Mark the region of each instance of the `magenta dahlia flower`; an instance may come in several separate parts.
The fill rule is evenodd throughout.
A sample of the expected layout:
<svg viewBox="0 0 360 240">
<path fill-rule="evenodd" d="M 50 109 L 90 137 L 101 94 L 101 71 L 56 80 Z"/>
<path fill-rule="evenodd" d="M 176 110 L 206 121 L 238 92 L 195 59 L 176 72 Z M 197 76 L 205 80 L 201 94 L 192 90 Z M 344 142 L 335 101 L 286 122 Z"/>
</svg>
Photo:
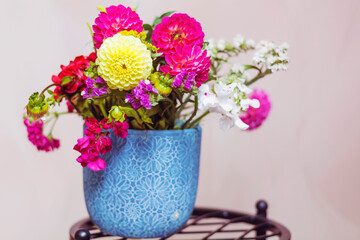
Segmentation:
<svg viewBox="0 0 360 240">
<path fill-rule="evenodd" d="M 169 53 L 173 52 L 177 46 L 188 45 L 195 45 L 202 46 L 204 41 L 204 34 L 201 27 L 200 23 L 186 14 L 182 13 L 178 13 L 171 16 L 163 18 L 160 24 L 156 25 L 152 35 L 153 45 L 158 48 L 159 48 L 158 52 Z"/>
<path fill-rule="evenodd" d="M 207 56 L 207 50 L 202 50 L 200 46 L 196 45 L 192 46 L 186 45 L 184 46 L 179 46 L 175 47 L 175 51 L 173 53 L 165 55 L 165 60 L 168 65 L 161 66 L 160 69 L 161 72 L 170 74 L 170 76 L 175 76 L 183 72 L 190 74 L 195 75 L 195 81 L 198 88 L 204 82 L 208 79 L 208 74 L 211 64 L 210 57 Z"/>
<path fill-rule="evenodd" d="M 112 6 L 106 8 L 106 12 L 101 12 L 95 20 L 95 25 L 93 25 L 94 35 L 93 39 L 95 43 L 95 47 L 98 49 L 106 38 L 111 37 L 117 33 L 124 30 L 128 31 L 133 30 L 139 33 L 143 31 L 143 23 L 138 14 L 129 7 L 126 7 L 122 5 Z"/>
<path fill-rule="evenodd" d="M 253 130 L 261 126 L 262 124 L 266 119 L 270 111 L 271 107 L 271 103 L 269 98 L 265 91 L 259 89 L 255 89 L 251 95 L 248 97 L 251 99 L 258 99 L 260 103 L 260 107 L 258 108 L 249 107 L 247 111 L 247 112 L 240 116 L 241 120 L 249 126 L 250 127 L 246 130 Z"/>
</svg>

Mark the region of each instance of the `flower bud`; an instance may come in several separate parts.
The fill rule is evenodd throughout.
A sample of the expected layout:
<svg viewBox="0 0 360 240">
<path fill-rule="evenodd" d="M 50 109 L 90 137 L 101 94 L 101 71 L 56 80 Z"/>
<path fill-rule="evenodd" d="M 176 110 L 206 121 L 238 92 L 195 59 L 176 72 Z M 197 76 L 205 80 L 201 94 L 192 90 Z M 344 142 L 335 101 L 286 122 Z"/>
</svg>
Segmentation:
<svg viewBox="0 0 360 240">
<path fill-rule="evenodd" d="M 49 106 L 45 99 L 45 95 L 41 95 L 39 98 L 39 94 L 38 92 L 34 92 L 29 98 L 29 102 L 26 107 L 27 113 L 30 116 L 35 120 L 37 120 L 39 119 L 48 113 L 49 107 Z"/>
</svg>

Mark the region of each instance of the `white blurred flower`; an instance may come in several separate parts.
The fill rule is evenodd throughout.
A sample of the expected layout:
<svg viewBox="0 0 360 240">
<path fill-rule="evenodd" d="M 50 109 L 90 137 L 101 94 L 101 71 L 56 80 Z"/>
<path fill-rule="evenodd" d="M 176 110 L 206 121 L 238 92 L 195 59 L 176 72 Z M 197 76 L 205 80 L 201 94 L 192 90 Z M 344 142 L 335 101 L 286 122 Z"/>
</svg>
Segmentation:
<svg viewBox="0 0 360 240">
<path fill-rule="evenodd" d="M 212 90 L 208 85 L 203 84 L 199 89 L 198 97 L 199 101 L 199 110 L 208 110 L 211 112 L 216 112 L 221 114 L 220 123 L 220 127 L 223 131 L 235 126 L 242 130 L 246 130 L 249 126 L 243 123 L 239 117 L 241 111 L 245 111 L 251 106 L 255 108 L 259 108 L 259 101 L 256 99 L 251 99 L 247 98 L 247 94 L 251 93 L 251 89 L 248 88 L 243 82 L 236 79 L 223 79 L 216 80 Z"/>
<path fill-rule="evenodd" d="M 238 34 L 234 37 L 233 42 L 234 47 L 238 48 L 245 42 L 245 38 L 240 34 Z"/>
<path fill-rule="evenodd" d="M 244 65 L 238 64 L 233 64 L 232 69 L 231 67 L 231 71 L 235 73 L 239 73 L 243 74 L 245 72 L 245 68 Z"/>
<path fill-rule="evenodd" d="M 209 43 L 208 44 L 205 48 L 207 51 L 207 55 L 211 57 L 216 57 L 217 53 L 217 51 L 214 39 L 210 39 L 212 38 L 208 39 L 205 41 Z"/>
<path fill-rule="evenodd" d="M 226 41 L 224 39 L 220 39 L 217 44 L 217 49 L 220 51 L 224 51 L 226 48 Z"/>
<path fill-rule="evenodd" d="M 262 63 L 269 69 L 273 72 L 281 70 L 287 70 L 287 66 L 289 62 L 289 59 L 287 55 L 288 44 L 286 43 L 281 44 L 280 46 L 276 46 L 273 42 L 263 40 L 258 43 L 256 47 L 256 51 L 253 58 L 253 62 L 258 65 L 262 64 Z"/>
<path fill-rule="evenodd" d="M 203 110 L 207 110 L 212 108 L 216 108 L 218 104 L 218 101 L 216 96 L 210 89 L 209 85 L 203 84 L 199 87 L 198 97 L 199 99 L 199 106 L 198 104 L 199 109 Z"/>
<path fill-rule="evenodd" d="M 246 39 L 246 44 L 248 47 L 253 49 L 254 47 L 255 49 L 255 41 L 251 39 L 247 40 Z"/>
<path fill-rule="evenodd" d="M 233 46 L 236 48 L 240 48 L 245 51 L 249 50 L 250 49 L 254 49 L 255 47 L 255 42 L 251 39 L 246 40 L 242 35 L 238 34 L 234 37 L 233 42 Z"/>
</svg>

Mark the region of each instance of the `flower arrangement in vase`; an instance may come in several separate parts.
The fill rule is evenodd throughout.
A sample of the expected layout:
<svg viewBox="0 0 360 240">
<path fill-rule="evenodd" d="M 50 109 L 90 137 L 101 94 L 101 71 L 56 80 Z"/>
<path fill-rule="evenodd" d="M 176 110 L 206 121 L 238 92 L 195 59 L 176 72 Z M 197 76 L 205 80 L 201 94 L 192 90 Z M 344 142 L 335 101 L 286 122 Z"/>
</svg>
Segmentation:
<svg viewBox="0 0 360 240">
<path fill-rule="evenodd" d="M 84 136 L 78 139 L 73 149 L 79 152 L 77 160 L 84 169 L 84 189 L 87 208 L 93 221 L 106 233 L 134 238 L 165 237 L 178 230 L 188 219 L 193 209 L 196 195 L 199 167 L 201 135 L 200 121 L 210 113 L 220 113 L 220 126 L 224 131 L 234 126 L 242 130 L 250 130 L 258 128 L 268 116 L 271 106 L 268 95 L 261 89 L 250 90 L 249 86 L 265 76 L 288 68 L 287 44 L 277 46 L 271 41 L 261 41 L 257 44 L 238 35 L 230 42 L 223 40 L 216 42 L 210 39 L 204 40 L 205 36 L 198 21 L 184 13 L 167 12 L 154 20 L 153 24 L 144 24 L 134 9 L 120 5 L 100 9 L 99 15 L 90 29 L 95 50 L 87 56 L 78 56 L 66 66 L 62 65 L 60 73 L 52 77 L 52 83 L 40 93 L 36 92 L 30 96 L 24 119 L 30 141 L 41 151 L 51 151 L 60 147 L 60 141 L 52 136 L 53 124 L 48 135 L 43 134 L 43 128 L 64 114 L 76 113 L 84 119 Z M 223 66 L 239 55 L 254 50 L 253 64 L 234 64 L 225 75 L 221 70 Z M 68 112 L 51 111 L 54 107 L 66 101 Z"/>
</svg>

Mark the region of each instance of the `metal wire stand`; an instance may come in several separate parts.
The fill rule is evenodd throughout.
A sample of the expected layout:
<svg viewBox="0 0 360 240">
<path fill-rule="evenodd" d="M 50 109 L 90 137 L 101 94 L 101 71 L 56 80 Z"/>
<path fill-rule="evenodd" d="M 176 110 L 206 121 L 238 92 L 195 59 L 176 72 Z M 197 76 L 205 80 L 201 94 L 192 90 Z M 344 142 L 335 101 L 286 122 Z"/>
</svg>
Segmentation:
<svg viewBox="0 0 360 240">
<path fill-rule="evenodd" d="M 177 232 L 170 236 L 160 239 L 161 240 L 169 239 L 178 240 L 243 240 L 263 240 L 267 239 L 278 240 L 290 240 L 291 234 L 287 228 L 280 224 L 267 218 L 267 210 L 268 204 L 264 201 L 261 200 L 256 203 L 257 215 L 252 215 L 240 212 L 230 211 L 217 209 L 195 208 L 192 215 L 185 226 Z M 71 227 L 70 234 L 70 240 L 87 240 L 91 239 L 102 240 L 127 240 L 123 237 L 108 235 L 104 233 L 92 223 L 89 218 L 78 222 Z"/>
</svg>

